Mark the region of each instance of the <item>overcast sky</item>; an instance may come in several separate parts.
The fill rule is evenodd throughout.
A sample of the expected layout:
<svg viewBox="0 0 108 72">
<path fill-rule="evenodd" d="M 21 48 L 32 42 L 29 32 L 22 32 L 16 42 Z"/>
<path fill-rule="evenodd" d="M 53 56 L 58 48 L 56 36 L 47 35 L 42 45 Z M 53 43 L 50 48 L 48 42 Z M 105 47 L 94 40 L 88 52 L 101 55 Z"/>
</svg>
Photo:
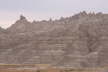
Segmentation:
<svg viewBox="0 0 108 72">
<path fill-rule="evenodd" d="M 0 0 L 0 26 L 4 27 L 5 28 L 9 26 L 15 22 L 19 17 L 20 14 L 22 14 L 27 17 L 27 19 L 31 21 L 35 19 L 35 20 L 39 20 L 48 19 L 51 17 L 52 18 L 58 18 L 62 16 L 72 16 L 72 15 L 81 11 L 94 12 L 92 11 L 97 12 L 101 12 L 108 13 L 108 0 Z"/>
</svg>

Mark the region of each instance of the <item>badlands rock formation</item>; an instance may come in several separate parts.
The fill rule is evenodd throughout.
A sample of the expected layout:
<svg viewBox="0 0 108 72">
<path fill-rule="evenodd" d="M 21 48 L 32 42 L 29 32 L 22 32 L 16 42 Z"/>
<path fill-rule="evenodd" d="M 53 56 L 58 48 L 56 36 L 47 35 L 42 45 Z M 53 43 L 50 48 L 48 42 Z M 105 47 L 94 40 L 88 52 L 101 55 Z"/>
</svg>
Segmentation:
<svg viewBox="0 0 108 72">
<path fill-rule="evenodd" d="M 4 29 L 0 28 L 0 64 L 50 64 L 51 66 L 74 67 L 76 68 L 81 67 L 94 67 L 107 66 L 108 64 L 108 14 L 98 13 L 90 13 L 82 12 L 78 14 L 76 14 L 73 16 L 68 17 L 59 19 L 60 20 L 54 20 L 44 21 L 46 20 L 41 21 L 37 21 L 29 22 L 25 17 L 21 15 L 19 20 L 15 22 L 12 26 L 6 29 Z"/>
</svg>

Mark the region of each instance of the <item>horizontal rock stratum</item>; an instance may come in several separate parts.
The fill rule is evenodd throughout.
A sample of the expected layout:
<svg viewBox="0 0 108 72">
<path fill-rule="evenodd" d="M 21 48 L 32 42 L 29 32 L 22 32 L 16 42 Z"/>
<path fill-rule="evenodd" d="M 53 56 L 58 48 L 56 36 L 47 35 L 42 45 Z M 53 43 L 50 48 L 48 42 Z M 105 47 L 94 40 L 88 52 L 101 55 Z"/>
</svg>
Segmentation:
<svg viewBox="0 0 108 72">
<path fill-rule="evenodd" d="M 60 20 L 51 20 L 51 19 L 48 21 L 45 20 L 41 21 L 37 21 L 29 22 L 25 17 L 21 15 L 19 20 L 15 22 L 12 26 L 6 29 L 4 29 L 0 28 L 0 64 L 48 64 L 52 66 L 57 66 L 57 67 L 61 66 L 66 67 L 76 67 L 74 68 L 83 67 L 97 67 L 108 66 L 108 14 L 98 13 L 90 13 L 82 12 L 80 13 L 79 13 L 69 17 L 58 19 Z"/>
</svg>

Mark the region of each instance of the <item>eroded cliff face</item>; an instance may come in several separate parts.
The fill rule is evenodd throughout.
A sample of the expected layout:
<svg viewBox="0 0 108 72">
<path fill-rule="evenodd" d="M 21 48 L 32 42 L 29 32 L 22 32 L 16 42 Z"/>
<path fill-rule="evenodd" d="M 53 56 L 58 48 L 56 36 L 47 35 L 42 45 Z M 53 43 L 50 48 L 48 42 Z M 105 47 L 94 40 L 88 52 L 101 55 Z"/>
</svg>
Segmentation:
<svg viewBox="0 0 108 72">
<path fill-rule="evenodd" d="M 7 64 L 49 64 L 53 66 L 75 67 L 92 67 L 107 66 L 108 62 L 108 18 L 108 14 L 96 13 L 98 14 L 91 13 L 87 14 L 86 12 L 82 12 L 80 13 L 75 15 L 71 17 L 63 18 L 62 18 L 59 20 L 54 20 L 56 21 L 51 20 L 47 21 L 38 21 L 30 22 L 23 16 L 21 16 L 19 20 L 9 28 L 5 30 L 4 30 L 0 28 L 0 63 Z"/>
</svg>

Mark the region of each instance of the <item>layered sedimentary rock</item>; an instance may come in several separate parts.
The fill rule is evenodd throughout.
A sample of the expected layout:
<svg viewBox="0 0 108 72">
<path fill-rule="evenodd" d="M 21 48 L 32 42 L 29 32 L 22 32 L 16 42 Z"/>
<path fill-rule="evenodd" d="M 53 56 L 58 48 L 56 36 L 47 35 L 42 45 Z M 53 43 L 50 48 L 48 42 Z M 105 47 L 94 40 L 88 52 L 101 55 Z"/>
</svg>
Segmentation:
<svg viewBox="0 0 108 72">
<path fill-rule="evenodd" d="M 21 16 L 19 20 L 15 22 L 12 26 L 5 30 L 1 29 L 0 30 L 0 63 L 3 64 L 49 64 L 53 66 L 72 67 L 92 67 L 107 66 L 108 62 L 108 18 L 108 14 L 96 13 L 90 13 L 82 12 L 80 13 L 70 17 L 64 18 L 59 19 L 59 20 L 39 21 L 30 22 L 23 16 Z"/>
</svg>

